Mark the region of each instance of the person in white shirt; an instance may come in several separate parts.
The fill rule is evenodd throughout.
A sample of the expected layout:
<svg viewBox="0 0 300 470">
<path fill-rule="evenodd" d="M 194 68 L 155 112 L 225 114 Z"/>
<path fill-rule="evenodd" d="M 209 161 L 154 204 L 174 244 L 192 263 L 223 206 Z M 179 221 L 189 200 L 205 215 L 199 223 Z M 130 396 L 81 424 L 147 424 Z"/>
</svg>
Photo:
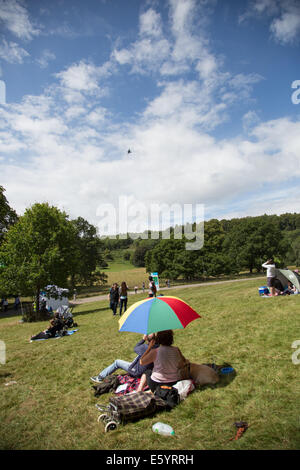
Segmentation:
<svg viewBox="0 0 300 470">
<path fill-rule="evenodd" d="M 275 296 L 275 288 L 276 270 L 275 272 L 276 267 L 274 262 L 272 258 L 263 263 L 262 266 L 263 268 L 267 269 L 267 285 L 269 288 L 271 292 L 271 296 Z"/>
</svg>

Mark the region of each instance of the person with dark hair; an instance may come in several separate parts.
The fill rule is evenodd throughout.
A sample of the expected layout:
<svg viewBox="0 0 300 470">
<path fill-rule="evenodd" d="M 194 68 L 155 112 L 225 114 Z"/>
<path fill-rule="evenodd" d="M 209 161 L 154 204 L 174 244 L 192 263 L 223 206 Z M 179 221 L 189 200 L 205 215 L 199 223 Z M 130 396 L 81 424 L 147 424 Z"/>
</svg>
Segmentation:
<svg viewBox="0 0 300 470">
<path fill-rule="evenodd" d="M 118 284 L 116 283 L 114 283 L 111 288 L 109 293 L 110 307 L 113 312 L 113 316 L 115 316 L 117 311 L 117 309 L 119 302 L 119 291 Z"/>
<path fill-rule="evenodd" d="M 51 322 L 50 323 L 49 327 L 45 330 L 35 335 L 30 338 L 30 341 L 40 339 L 47 339 L 55 337 L 57 332 L 63 330 L 64 326 L 64 324 L 60 317 L 60 313 L 56 312 L 53 319 L 49 321 Z"/>
<path fill-rule="evenodd" d="M 267 269 L 267 285 L 269 288 L 271 292 L 271 296 L 275 296 L 275 285 L 276 273 L 275 271 L 276 267 L 272 257 L 268 260 L 264 263 L 262 265 L 263 268 Z"/>
<path fill-rule="evenodd" d="M 298 294 L 298 290 L 289 280 L 288 282 L 288 286 L 284 289 L 283 294 L 284 295 L 289 295 Z"/>
<path fill-rule="evenodd" d="M 152 276 L 149 276 L 149 291 L 148 296 L 151 297 L 156 297 L 156 293 L 157 289 L 156 288 L 155 283 Z"/>
<path fill-rule="evenodd" d="M 173 330 L 164 330 L 156 333 L 155 337 L 150 341 L 147 349 L 140 360 L 140 365 L 146 365 L 150 363 L 154 364 L 152 371 L 146 371 L 147 384 L 153 393 L 158 386 L 163 385 L 171 386 L 177 383 L 180 379 L 178 366 L 182 358 L 179 348 L 172 346 L 173 342 Z M 155 344 L 159 344 L 159 348 L 154 349 Z"/>
<path fill-rule="evenodd" d="M 128 299 L 127 296 L 128 288 L 126 284 L 127 283 L 123 281 L 121 284 L 120 290 L 119 295 L 120 293 L 120 313 L 119 311 L 120 317 L 122 314 L 122 310 L 124 305 L 124 312 L 126 311 L 127 307 L 127 303 Z"/>
</svg>

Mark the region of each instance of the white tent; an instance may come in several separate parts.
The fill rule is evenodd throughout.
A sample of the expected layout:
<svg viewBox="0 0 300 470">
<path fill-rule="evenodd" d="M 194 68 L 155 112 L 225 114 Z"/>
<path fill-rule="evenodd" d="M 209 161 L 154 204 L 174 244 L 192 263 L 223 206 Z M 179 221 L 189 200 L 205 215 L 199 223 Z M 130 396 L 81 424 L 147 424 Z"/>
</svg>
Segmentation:
<svg viewBox="0 0 300 470">
<path fill-rule="evenodd" d="M 47 285 L 41 292 L 40 298 L 40 302 L 44 300 L 46 303 L 47 310 L 51 307 L 53 311 L 55 311 L 60 307 L 65 307 L 69 306 L 69 302 L 68 297 L 69 290 L 67 289 L 57 287 L 59 286 L 51 285 Z"/>
</svg>

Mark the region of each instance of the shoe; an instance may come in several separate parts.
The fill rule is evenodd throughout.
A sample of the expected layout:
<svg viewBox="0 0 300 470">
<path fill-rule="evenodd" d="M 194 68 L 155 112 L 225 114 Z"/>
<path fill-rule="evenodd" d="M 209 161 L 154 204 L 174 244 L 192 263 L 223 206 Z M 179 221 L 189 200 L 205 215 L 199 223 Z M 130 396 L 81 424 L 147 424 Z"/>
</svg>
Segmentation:
<svg viewBox="0 0 300 470">
<path fill-rule="evenodd" d="M 98 376 L 92 376 L 94 377 L 90 377 L 90 380 L 96 383 L 101 383 L 102 381 L 102 379 L 99 379 Z"/>
</svg>

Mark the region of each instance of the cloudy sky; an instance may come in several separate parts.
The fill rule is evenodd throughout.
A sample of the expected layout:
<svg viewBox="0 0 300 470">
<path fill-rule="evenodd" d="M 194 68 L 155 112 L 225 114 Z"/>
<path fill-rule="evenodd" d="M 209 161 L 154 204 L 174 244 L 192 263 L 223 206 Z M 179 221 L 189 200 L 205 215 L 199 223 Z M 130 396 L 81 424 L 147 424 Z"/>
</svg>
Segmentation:
<svg viewBox="0 0 300 470">
<path fill-rule="evenodd" d="M 0 0 L 0 184 L 4 186 L 9 203 L 20 214 L 33 203 L 46 201 L 64 210 L 73 218 L 80 216 L 99 226 L 103 207 L 119 207 L 119 197 L 127 198 L 131 212 L 136 207 L 150 208 L 154 204 L 204 204 L 205 219 L 234 217 L 300 211 L 299 185 L 300 163 L 300 2 L 296 0 L 130 0 Z"/>
</svg>

